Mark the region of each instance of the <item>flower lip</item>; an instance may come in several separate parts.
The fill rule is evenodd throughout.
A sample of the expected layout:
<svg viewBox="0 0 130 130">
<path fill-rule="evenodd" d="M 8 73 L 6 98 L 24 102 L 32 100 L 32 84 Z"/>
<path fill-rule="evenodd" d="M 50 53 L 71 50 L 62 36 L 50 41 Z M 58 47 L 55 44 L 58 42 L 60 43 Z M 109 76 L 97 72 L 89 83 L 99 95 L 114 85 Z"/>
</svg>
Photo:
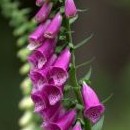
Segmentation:
<svg viewBox="0 0 130 130">
<path fill-rule="evenodd" d="M 31 71 L 29 76 L 36 88 L 39 90 L 42 88 L 43 84 L 47 83 L 47 79 L 44 75 L 39 72 L 41 71 L 36 71 L 38 70 L 34 71 Z"/>
<path fill-rule="evenodd" d="M 66 70 L 60 67 L 52 66 L 49 71 L 50 79 L 49 78 L 50 83 L 56 85 L 56 86 L 60 86 L 64 84 L 68 78 L 68 74 Z"/>
<path fill-rule="evenodd" d="M 103 105 L 101 104 L 98 105 L 90 107 L 89 108 L 84 110 L 84 114 L 86 118 L 91 119 L 89 120 L 93 123 L 95 123 L 99 121 L 101 117 L 104 112 L 104 108 L 105 109 Z"/>
<path fill-rule="evenodd" d="M 62 89 L 61 88 L 54 85 L 47 84 L 45 85 L 44 86 L 42 90 L 42 92 L 44 92 L 47 98 L 50 105 L 54 105 L 58 102 L 60 101 L 63 96 Z"/>
</svg>

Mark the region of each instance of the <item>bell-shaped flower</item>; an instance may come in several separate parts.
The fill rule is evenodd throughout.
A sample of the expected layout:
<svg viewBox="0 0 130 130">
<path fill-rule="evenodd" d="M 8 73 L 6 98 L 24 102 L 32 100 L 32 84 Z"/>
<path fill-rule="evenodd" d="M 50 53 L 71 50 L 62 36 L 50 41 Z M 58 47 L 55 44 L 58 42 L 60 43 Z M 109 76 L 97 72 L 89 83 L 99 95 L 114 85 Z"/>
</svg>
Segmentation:
<svg viewBox="0 0 130 130">
<path fill-rule="evenodd" d="M 49 59 L 46 64 L 42 67 L 43 68 L 39 70 L 37 69 L 32 69 L 30 72 L 29 76 L 34 86 L 35 87 L 39 90 L 42 90 L 40 88 L 44 85 L 42 84 L 48 83 L 47 75 L 49 68 L 49 67 L 53 65 L 57 57 L 54 53 Z"/>
<path fill-rule="evenodd" d="M 49 101 L 49 105 L 54 105 L 62 99 L 63 95 L 63 91 L 62 91 L 64 86 L 60 86 L 60 87 L 53 85 L 49 84 L 45 84 L 42 88 L 42 94 L 43 92 L 46 97 L 47 102 L 46 100 L 47 104 Z"/>
<path fill-rule="evenodd" d="M 50 106 L 45 109 L 43 110 L 45 111 L 42 111 L 41 115 L 44 121 L 48 122 L 51 121 L 55 121 L 59 119 L 60 117 L 61 119 L 61 115 L 62 117 L 65 113 L 65 110 L 62 105 L 61 102 L 59 102 L 53 106 L 50 105 Z"/>
<path fill-rule="evenodd" d="M 83 81 L 82 91 L 82 95 L 84 103 L 84 108 L 85 106 L 84 113 L 85 117 L 89 119 L 92 123 L 95 123 L 100 119 L 104 112 L 104 107 L 103 105 L 99 100 L 96 94 L 93 89 L 84 82 Z"/>
<path fill-rule="evenodd" d="M 80 122 L 77 122 L 73 128 L 71 129 L 74 130 L 82 130 Z"/>
<path fill-rule="evenodd" d="M 36 0 L 36 5 L 38 6 L 42 6 L 44 4 L 45 0 Z"/>
<path fill-rule="evenodd" d="M 46 98 L 42 92 L 34 88 L 33 87 L 31 94 L 31 98 L 33 101 L 35 105 L 35 109 L 34 112 L 39 113 L 41 113 L 43 110 L 47 108 L 49 104 L 48 105 L 46 101 L 48 101 L 44 99 Z"/>
<path fill-rule="evenodd" d="M 75 120 L 76 116 L 76 111 L 75 110 L 71 110 L 67 112 L 63 115 L 63 116 L 56 121 L 54 122 L 47 122 L 43 123 L 42 128 L 43 126 L 44 130 L 69 130 L 72 126 Z"/>
<path fill-rule="evenodd" d="M 77 9 L 75 4 L 74 1 L 75 0 L 65 0 L 65 13 L 66 17 L 71 18 L 69 17 L 74 17 L 77 13 Z"/>
<path fill-rule="evenodd" d="M 51 21 L 52 20 L 48 20 L 44 23 L 41 23 L 29 36 L 29 40 L 28 38 L 29 42 L 28 49 L 31 50 L 33 50 L 40 46 L 44 41 L 45 40 L 44 33 L 47 28 L 49 25 Z"/>
<path fill-rule="evenodd" d="M 51 56 L 52 56 L 55 50 L 56 42 L 58 40 L 54 39 L 48 39 L 38 48 L 28 57 L 28 60 L 34 69 L 35 68 L 41 69 L 45 64 L 50 57 Z"/>
<path fill-rule="evenodd" d="M 67 48 L 65 48 L 61 53 L 52 67 L 50 67 L 49 73 L 50 77 L 49 82 L 50 80 L 50 83 L 55 85 L 58 86 L 62 86 L 66 81 L 68 77 L 68 73 L 67 71 L 69 67 L 71 56 L 70 50 Z"/>
<path fill-rule="evenodd" d="M 48 38 L 52 39 L 50 38 L 55 38 L 60 30 L 60 29 L 62 22 L 62 15 L 59 13 L 57 13 L 56 16 L 55 16 L 50 24 L 44 34 L 44 37 Z"/>
<path fill-rule="evenodd" d="M 50 2 L 45 2 L 41 8 L 35 16 L 35 19 L 38 23 L 43 22 L 47 19 L 51 11 L 52 7 L 53 4 Z"/>
</svg>

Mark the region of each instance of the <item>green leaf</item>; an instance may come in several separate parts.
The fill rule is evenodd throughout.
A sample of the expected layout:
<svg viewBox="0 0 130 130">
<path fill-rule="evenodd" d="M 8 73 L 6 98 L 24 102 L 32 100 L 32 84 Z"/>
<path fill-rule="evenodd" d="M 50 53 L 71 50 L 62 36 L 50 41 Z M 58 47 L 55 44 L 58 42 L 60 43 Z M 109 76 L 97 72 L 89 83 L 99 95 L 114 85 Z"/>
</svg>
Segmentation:
<svg viewBox="0 0 130 130">
<path fill-rule="evenodd" d="M 88 8 L 86 9 L 78 9 L 78 12 L 86 12 L 90 9 Z"/>
<path fill-rule="evenodd" d="M 111 93 L 107 98 L 102 101 L 102 103 L 106 103 L 107 102 L 113 97 L 113 93 Z"/>
<path fill-rule="evenodd" d="M 69 22 L 71 24 L 75 22 L 78 18 L 78 15 L 76 15 L 76 16 L 70 19 Z"/>
<path fill-rule="evenodd" d="M 82 46 L 87 43 L 87 42 L 93 38 L 94 34 L 92 33 L 91 35 L 76 45 L 75 48 L 76 49 Z"/>
<path fill-rule="evenodd" d="M 103 125 L 104 121 L 104 116 L 102 116 L 102 117 L 92 128 L 92 130 L 102 130 Z"/>
</svg>

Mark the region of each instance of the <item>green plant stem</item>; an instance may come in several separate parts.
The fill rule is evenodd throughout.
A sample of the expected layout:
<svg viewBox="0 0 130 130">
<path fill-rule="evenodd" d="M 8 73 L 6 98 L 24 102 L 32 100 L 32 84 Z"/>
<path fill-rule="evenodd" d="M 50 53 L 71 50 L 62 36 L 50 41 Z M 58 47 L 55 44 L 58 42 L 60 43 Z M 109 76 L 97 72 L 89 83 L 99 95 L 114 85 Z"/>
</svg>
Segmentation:
<svg viewBox="0 0 130 130">
<path fill-rule="evenodd" d="M 74 92 L 79 104 L 84 104 L 82 102 L 82 98 L 80 89 L 81 89 L 80 85 L 78 84 L 76 72 L 75 56 L 75 52 L 74 54 L 75 49 L 73 48 L 74 46 L 72 38 L 71 30 L 70 26 L 69 19 L 66 18 L 65 20 L 66 24 L 66 28 L 68 32 L 66 36 L 67 36 L 67 41 L 70 47 L 71 49 L 72 47 L 72 64 L 70 70 L 70 83 L 72 87 L 73 85 L 73 88 Z M 83 118 L 84 120 L 85 126 L 85 130 L 91 130 L 91 126 L 89 121 L 87 119 Z"/>
</svg>

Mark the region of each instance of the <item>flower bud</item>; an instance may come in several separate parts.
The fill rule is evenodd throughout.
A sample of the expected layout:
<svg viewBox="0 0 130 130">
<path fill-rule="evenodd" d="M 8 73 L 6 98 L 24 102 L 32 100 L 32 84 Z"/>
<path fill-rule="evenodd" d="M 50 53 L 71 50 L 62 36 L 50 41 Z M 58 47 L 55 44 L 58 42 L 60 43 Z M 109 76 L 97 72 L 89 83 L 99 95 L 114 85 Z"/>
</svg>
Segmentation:
<svg viewBox="0 0 130 130">
<path fill-rule="evenodd" d="M 76 6 L 74 2 L 74 0 L 66 0 L 65 3 L 65 13 L 66 17 L 71 18 L 69 17 L 73 17 L 77 14 L 77 10 Z"/>
<path fill-rule="evenodd" d="M 50 2 L 45 2 L 44 4 L 35 16 L 35 19 L 38 23 L 43 22 L 47 19 L 51 11 L 52 7 L 53 4 Z"/>
</svg>

